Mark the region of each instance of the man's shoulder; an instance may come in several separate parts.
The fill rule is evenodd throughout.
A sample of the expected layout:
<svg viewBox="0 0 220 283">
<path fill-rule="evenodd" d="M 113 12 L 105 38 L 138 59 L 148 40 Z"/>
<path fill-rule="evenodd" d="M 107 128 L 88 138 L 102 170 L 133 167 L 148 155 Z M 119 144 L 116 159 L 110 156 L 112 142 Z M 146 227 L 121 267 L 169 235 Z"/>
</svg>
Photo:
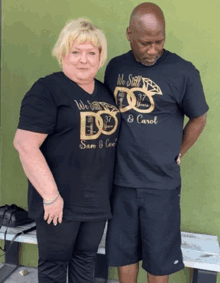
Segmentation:
<svg viewBox="0 0 220 283">
<path fill-rule="evenodd" d="M 171 51 L 166 51 L 168 54 L 167 59 L 169 62 L 170 63 L 176 65 L 174 66 L 179 66 L 185 70 L 185 69 L 189 71 L 190 70 L 195 70 L 195 67 L 192 62 L 189 61 L 183 58 L 177 54 L 175 53 L 169 52 Z"/>
<path fill-rule="evenodd" d="M 125 62 L 125 60 L 129 60 L 129 55 L 131 51 L 128 52 L 120 55 L 119 55 L 115 57 L 114 57 L 109 61 L 108 66 L 117 65 L 121 63 L 121 62 Z"/>
</svg>

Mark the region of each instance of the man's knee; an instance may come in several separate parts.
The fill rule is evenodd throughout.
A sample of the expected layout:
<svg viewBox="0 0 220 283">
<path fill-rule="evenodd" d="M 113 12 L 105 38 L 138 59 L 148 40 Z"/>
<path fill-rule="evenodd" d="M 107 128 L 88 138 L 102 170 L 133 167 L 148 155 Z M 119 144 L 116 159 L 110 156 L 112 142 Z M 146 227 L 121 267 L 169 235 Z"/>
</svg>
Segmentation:
<svg viewBox="0 0 220 283">
<path fill-rule="evenodd" d="M 148 273 L 148 283 L 168 283 L 169 281 L 169 276 L 165 275 L 167 276 L 161 276 L 151 275 L 153 274 Z"/>
<path fill-rule="evenodd" d="M 124 266 L 120 266 L 118 269 L 119 279 L 120 283 L 137 283 L 137 280 L 139 268 L 139 263 L 137 263 L 133 264 Z"/>
</svg>

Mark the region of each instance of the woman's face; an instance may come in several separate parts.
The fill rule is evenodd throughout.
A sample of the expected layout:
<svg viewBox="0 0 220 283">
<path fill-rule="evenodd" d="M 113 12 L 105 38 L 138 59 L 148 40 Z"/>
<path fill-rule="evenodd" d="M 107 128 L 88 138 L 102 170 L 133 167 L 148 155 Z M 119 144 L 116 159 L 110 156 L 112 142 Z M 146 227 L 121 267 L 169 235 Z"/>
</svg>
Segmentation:
<svg viewBox="0 0 220 283">
<path fill-rule="evenodd" d="M 63 71 L 67 76 L 68 77 L 78 84 L 87 84 L 93 82 L 94 79 L 99 68 L 100 60 L 100 53 L 98 47 L 96 47 L 91 43 L 85 43 L 79 44 L 76 42 L 74 42 L 71 49 L 70 50 L 69 54 L 63 58 L 62 67 L 63 67 Z"/>
</svg>

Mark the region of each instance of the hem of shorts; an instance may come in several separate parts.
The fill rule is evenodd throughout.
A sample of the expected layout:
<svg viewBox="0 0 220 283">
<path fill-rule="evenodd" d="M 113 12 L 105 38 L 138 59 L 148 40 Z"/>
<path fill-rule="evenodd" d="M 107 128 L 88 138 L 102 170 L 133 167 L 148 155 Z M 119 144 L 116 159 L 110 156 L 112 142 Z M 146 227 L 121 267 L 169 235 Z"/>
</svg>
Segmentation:
<svg viewBox="0 0 220 283">
<path fill-rule="evenodd" d="M 182 263 L 182 264 L 177 267 L 179 268 L 173 269 L 165 273 L 163 272 L 156 272 L 158 273 L 152 272 L 151 273 L 150 268 L 146 267 L 147 266 L 143 263 L 142 262 L 142 267 L 146 272 L 152 274 L 150 275 L 159 276 L 168 276 L 181 270 L 184 269 L 185 265 Z"/>
<path fill-rule="evenodd" d="M 108 257 L 107 260 L 108 266 L 112 267 L 116 267 L 125 266 L 137 263 L 143 259 L 141 258 L 140 258 L 136 260 L 131 260 L 124 262 L 126 261 L 121 262 L 113 263 L 112 262 L 108 260 Z"/>
<path fill-rule="evenodd" d="M 148 187 L 145 186 L 147 185 L 143 186 L 135 186 L 123 184 L 118 183 L 115 181 L 114 180 L 114 185 L 116 186 L 125 188 L 129 188 L 134 189 L 132 188 L 139 189 L 148 189 L 163 190 L 167 190 L 167 189 L 168 188 L 164 186 L 162 187 L 157 187 L 159 186 L 155 187 L 154 186 Z M 175 186 L 172 187 L 174 188 L 168 189 L 169 190 L 174 190 L 179 186 L 181 185 L 181 180 L 180 178 L 179 182 L 177 182 Z"/>
</svg>

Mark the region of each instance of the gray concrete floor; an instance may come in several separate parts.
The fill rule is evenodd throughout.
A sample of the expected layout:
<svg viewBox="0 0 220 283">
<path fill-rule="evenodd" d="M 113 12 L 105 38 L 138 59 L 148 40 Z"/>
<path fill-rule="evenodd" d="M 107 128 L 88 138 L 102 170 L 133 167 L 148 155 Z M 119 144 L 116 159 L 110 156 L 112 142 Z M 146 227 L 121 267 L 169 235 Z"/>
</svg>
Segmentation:
<svg viewBox="0 0 220 283">
<path fill-rule="evenodd" d="M 9 276 L 4 282 L 5 283 L 38 283 L 37 276 L 37 270 L 38 269 L 29 267 L 23 266 L 19 266 L 18 269 L 16 269 L 14 273 Z M 29 273 L 25 276 L 20 275 L 19 272 L 24 269 L 27 270 Z M 113 281 L 109 280 L 108 283 L 118 283 L 117 281 Z M 1 264 L 0 262 L 0 269 L 3 265 L 2 262 Z"/>
</svg>

